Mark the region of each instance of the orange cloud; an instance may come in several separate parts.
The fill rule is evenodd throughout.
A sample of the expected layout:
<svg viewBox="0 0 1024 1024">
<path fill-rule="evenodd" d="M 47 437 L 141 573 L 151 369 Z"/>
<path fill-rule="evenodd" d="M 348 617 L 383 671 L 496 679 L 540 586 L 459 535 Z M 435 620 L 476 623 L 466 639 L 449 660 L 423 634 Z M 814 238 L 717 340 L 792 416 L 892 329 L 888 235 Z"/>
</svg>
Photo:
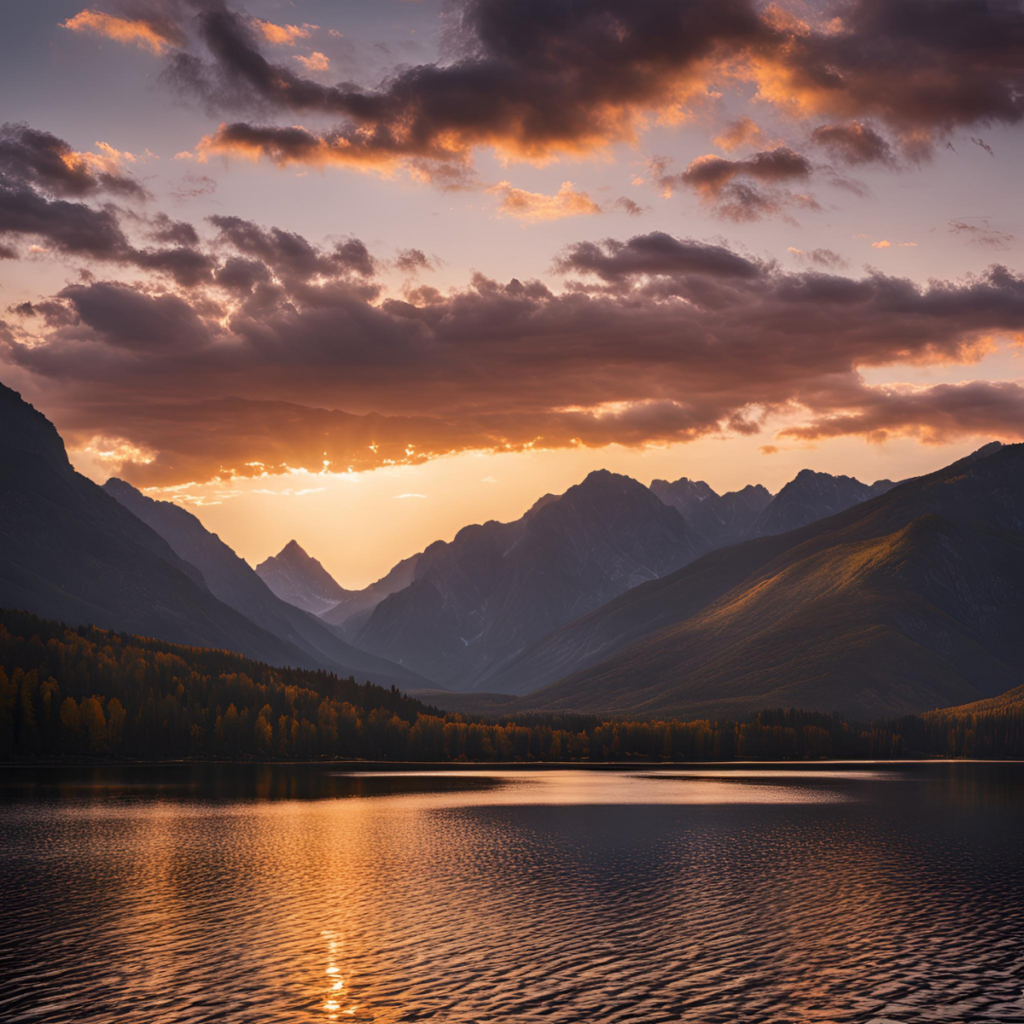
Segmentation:
<svg viewBox="0 0 1024 1024">
<path fill-rule="evenodd" d="M 312 31 L 320 26 L 306 24 L 302 26 L 290 25 L 278 25 L 272 22 L 253 18 L 253 23 L 262 34 L 266 41 L 274 45 L 294 45 L 297 40 L 310 38 Z"/>
<path fill-rule="evenodd" d="M 758 145 L 765 145 L 767 141 L 761 128 L 748 116 L 744 115 L 731 123 L 713 140 L 716 146 L 728 152 L 732 151 L 743 146 Z"/>
<path fill-rule="evenodd" d="M 244 123 L 222 123 L 214 133 L 203 137 L 195 147 L 196 158 L 204 163 L 212 156 L 246 159 L 255 162 L 265 157 L 279 166 L 336 166 L 376 172 L 388 177 L 403 168 L 416 180 L 432 183 L 444 189 L 461 189 L 474 179 L 470 163 L 470 152 L 453 133 L 436 136 L 425 145 L 403 132 L 385 133 L 384 141 L 373 129 L 356 129 L 345 134 L 337 131 L 319 135 L 299 124 L 285 128 L 252 126 Z"/>
<path fill-rule="evenodd" d="M 144 158 L 126 151 L 120 151 L 104 142 L 98 141 L 94 143 L 98 153 L 73 151 L 60 154 L 60 158 L 71 171 L 83 170 L 93 174 L 104 174 L 113 175 L 121 173 L 126 164 L 135 164 Z"/>
<path fill-rule="evenodd" d="M 508 181 L 504 181 L 486 191 L 501 197 L 498 213 L 531 222 L 556 220 L 574 216 L 600 214 L 603 209 L 584 191 L 576 191 L 570 181 L 564 182 L 554 196 L 538 193 L 534 193 L 513 187 Z"/>
<path fill-rule="evenodd" d="M 93 10 L 86 9 L 61 24 L 62 27 L 76 32 L 97 34 L 126 45 L 135 45 L 156 55 L 163 55 L 168 49 L 181 43 L 181 35 L 173 26 L 165 26 L 142 19 L 126 19 Z"/>
<path fill-rule="evenodd" d="M 324 54 L 318 51 L 314 51 L 310 56 L 295 55 L 294 59 L 299 62 L 310 72 L 316 72 L 327 71 L 330 66 L 330 61 Z"/>
</svg>

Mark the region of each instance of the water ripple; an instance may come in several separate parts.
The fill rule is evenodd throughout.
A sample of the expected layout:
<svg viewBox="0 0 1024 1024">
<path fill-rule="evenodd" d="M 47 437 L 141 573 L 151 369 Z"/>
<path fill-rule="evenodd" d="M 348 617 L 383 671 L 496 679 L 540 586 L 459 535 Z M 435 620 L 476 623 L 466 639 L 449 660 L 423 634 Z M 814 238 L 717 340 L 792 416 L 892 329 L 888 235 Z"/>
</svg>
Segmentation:
<svg viewBox="0 0 1024 1024">
<path fill-rule="evenodd" d="M 358 779 L 324 773 L 261 792 L 251 778 L 237 801 L 222 778 L 214 788 L 193 777 L 149 787 L 122 773 L 70 788 L 0 776 L 0 1020 L 6 1022 L 231 1024 L 338 1021 L 413 1022 L 655 1022 L 844 1024 L 848 1022 L 1024 1022 L 1024 769 L 961 765 L 848 775 L 553 772 L 549 774 Z"/>
</svg>

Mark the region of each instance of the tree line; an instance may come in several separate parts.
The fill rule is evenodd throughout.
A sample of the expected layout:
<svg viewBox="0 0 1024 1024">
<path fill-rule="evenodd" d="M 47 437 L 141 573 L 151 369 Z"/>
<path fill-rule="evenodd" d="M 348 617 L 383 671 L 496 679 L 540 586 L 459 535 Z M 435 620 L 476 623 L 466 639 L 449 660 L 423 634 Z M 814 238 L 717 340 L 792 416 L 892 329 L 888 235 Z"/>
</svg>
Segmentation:
<svg viewBox="0 0 1024 1024">
<path fill-rule="evenodd" d="M 841 716 L 794 710 L 766 710 L 745 721 L 614 721 L 579 715 L 523 715 L 493 720 L 442 712 L 397 691 L 319 671 L 274 668 L 227 651 L 188 647 L 90 627 L 71 628 L 21 612 L 0 610 L 0 759 L 103 757 L 139 759 L 360 759 L 410 761 L 683 761 L 955 757 L 1024 758 L 1024 700 L 1010 701 L 982 711 L 953 710 L 862 724 Z"/>
</svg>

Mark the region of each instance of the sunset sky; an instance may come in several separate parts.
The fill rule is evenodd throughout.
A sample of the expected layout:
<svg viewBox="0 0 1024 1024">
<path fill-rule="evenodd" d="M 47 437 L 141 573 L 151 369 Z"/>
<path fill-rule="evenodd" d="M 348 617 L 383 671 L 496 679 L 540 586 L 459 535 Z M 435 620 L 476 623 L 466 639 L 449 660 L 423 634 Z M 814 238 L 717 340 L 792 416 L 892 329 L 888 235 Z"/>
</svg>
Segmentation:
<svg viewBox="0 0 1024 1024">
<path fill-rule="evenodd" d="M 516 518 L 537 499 L 602 466 L 640 478 L 697 476 L 721 491 L 758 481 L 775 490 L 805 466 L 872 480 L 928 472 L 993 439 L 1024 440 L 1024 299 L 1021 167 L 1024 163 L 1024 10 L 1018 2 L 858 0 L 845 4 L 732 0 L 478 0 L 464 4 L 401 0 L 258 2 L 245 7 L 177 0 L 80 3 L 6 4 L 0 16 L 0 88 L 5 99 L 0 150 L 0 376 L 55 422 L 77 467 L 99 482 L 114 474 L 191 510 L 253 564 L 295 538 L 346 586 L 366 585 L 407 555 L 475 520 Z"/>
</svg>

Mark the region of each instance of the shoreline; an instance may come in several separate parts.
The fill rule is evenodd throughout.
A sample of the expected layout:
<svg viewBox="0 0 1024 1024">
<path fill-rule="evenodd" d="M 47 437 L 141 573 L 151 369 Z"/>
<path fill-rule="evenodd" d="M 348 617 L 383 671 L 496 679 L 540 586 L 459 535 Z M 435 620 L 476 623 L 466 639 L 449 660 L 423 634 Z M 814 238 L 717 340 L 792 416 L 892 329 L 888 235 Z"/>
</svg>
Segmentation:
<svg viewBox="0 0 1024 1024">
<path fill-rule="evenodd" d="M 318 768 L 348 774 L 477 772 L 518 771 L 525 772 L 571 770 L 616 772 L 670 770 L 708 770 L 867 771 L 883 767 L 889 770 L 909 769 L 926 765 L 990 764 L 995 765 L 1024 765 L 1024 759 L 936 758 L 886 760 L 788 760 L 760 761 L 744 760 L 718 761 L 510 762 L 483 761 L 471 762 L 373 761 L 349 760 L 316 761 L 302 760 L 166 760 L 154 761 L 98 760 L 14 761 L 0 762 L 0 772 L 29 769 L 40 770 L 79 768 L 125 769 L 194 768 Z"/>
</svg>

